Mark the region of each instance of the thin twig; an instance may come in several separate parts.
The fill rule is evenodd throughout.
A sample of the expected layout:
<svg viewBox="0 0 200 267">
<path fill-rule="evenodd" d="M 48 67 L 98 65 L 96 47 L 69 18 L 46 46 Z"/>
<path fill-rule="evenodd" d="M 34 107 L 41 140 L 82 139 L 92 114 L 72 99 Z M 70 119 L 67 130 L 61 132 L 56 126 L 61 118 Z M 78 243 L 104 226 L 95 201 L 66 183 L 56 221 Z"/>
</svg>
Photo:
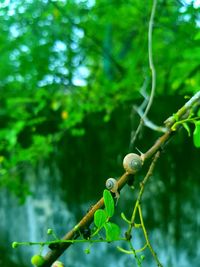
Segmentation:
<svg viewBox="0 0 200 267">
<path fill-rule="evenodd" d="M 141 183 L 141 187 L 135 204 L 133 212 L 131 218 L 131 224 L 130 222 L 129 227 L 127 232 L 127 236 L 130 236 L 131 234 L 132 229 L 134 226 L 136 214 L 137 211 L 144 191 L 144 188 L 147 182 L 152 175 L 157 161 L 160 155 L 160 151 L 157 151 L 151 164 L 146 175 Z"/>
<path fill-rule="evenodd" d="M 156 83 L 156 70 L 154 66 L 153 58 L 152 43 L 152 38 L 153 26 L 156 8 L 157 2 L 157 0 L 153 0 L 153 6 L 152 4 L 151 14 L 149 22 L 148 33 L 148 47 L 149 63 L 149 67 L 151 71 L 152 77 L 151 87 L 151 91 L 148 103 L 143 115 L 137 128 L 135 134 L 132 139 L 131 141 L 131 145 L 132 147 L 144 123 L 144 119 L 147 115 L 150 109 L 153 102 L 154 97 L 155 93 Z"/>
<path fill-rule="evenodd" d="M 148 48 L 149 62 L 149 66 L 152 73 L 152 81 L 151 92 L 148 104 L 144 113 L 144 117 L 148 115 L 147 114 L 149 111 L 153 102 L 154 94 L 155 94 L 156 82 L 156 71 L 154 65 L 153 58 L 152 41 L 152 37 L 153 25 L 154 21 L 155 13 L 157 2 L 157 0 L 154 0 L 153 3 L 152 8 L 151 15 L 149 23 L 148 38 Z"/>
<path fill-rule="evenodd" d="M 42 246 L 47 245 L 58 245 L 64 243 L 72 243 L 70 244 L 79 243 L 84 243 L 88 241 L 91 243 L 108 243 L 108 240 L 106 239 L 101 238 L 99 239 L 88 239 L 88 240 L 84 239 L 79 239 L 73 240 L 75 239 L 70 240 L 56 239 L 58 240 L 39 242 L 16 242 L 17 244 L 17 246 L 33 246 L 38 245 Z M 126 239 L 124 238 L 116 238 L 118 239 L 114 239 L 111 241 L 109 242 L 122 241 L 126 241 Z"/>
<path fill-rule="evenodd" d="M 144 116 L 144 112 L 143 111 L 140 107 L 134 106 L 135 111 L 136 111 L 141 118 L 143 118 L 143 124 L 148 127 L 148 128 L 158 132 L 163 132 L 164 134 L 167 130 L 167 128 L 165 127 L 156 125 L 155 123 L 149 120 L 147 116 Z"/>
<path fill-rule="evenodd" d="M 147 231 L 146 230 L 143 219 L 142 210 L 140 204 L 138 206 L 139 215 L 143 231 L 144 235 L 147 245 L 148 246 L 151 253 L 156 262 L 158 267 L 162 267 L 162 265 L 159 260 L 156 253 L 155 252 L 150 243 Z"/>
<path fill-rule="evenodd" d="M 140 221 L 141 225 L 144 235 L 146 242 L 144 248 L 148 247 L 153 257 L 157 263 L 158 267 L 162 267 L 161 263 L 160 263 L 158 258 L 150 243 L 146 229 L 144 224 L 141 207 L 140 205 L 142 196 L 144 191 L 144 188 L 147 182 L 152 175 L 157 161 L 160 155 L 160 151 L 157 151 L 150 166 L 146 175 L 140 185 L 141 187 L 136 201 L 129 225 L 128 229 L 126 233 L 126 237 L 128 238 L 129 244 L 130 246 L 131 242 L 130 240 L 131 234 L 131 232 L 134 227 L 135 223 L 136 212 L 138 211 L 139 213 Z M 136 255 L 135 249 L 134 251 L 132 246 L 131 248 L 131 251 L 133 251 L 133 254 Z"/>
</svg>

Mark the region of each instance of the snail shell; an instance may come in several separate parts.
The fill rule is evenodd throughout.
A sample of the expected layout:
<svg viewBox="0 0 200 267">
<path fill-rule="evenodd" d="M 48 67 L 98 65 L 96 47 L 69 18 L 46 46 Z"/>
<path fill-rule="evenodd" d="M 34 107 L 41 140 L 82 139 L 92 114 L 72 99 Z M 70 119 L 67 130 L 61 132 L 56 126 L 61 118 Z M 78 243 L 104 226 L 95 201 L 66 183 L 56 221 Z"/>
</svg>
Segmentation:
<svg viewBox="0 0 200 267">
<path fill-rule="evenodd" d="M 111 191 L 111 192 L 116 193 L 118 189 L 118 184 L 117 180 L 113 178 L 110 178 L 106 180 L 106 188 Z"/>
<path fill-rule="evenodd" d="M 127 173 L 128 172 L 130 174 L 134 174 L 141 170 L 143 164 L 143 160 L 142 160 L 141 156 L 137 155 L 139 154 L 132 153 L 130 153 L 126 155 L 123 161 L 123 166 Z"/>
<path fill-rule="evenodd" d="M 116 179 L 112 178 L 108 178 L 106 181 L 106 188 L 110 191 L 115 194 L 116 202 L 115 206 L 116 205 L 117 205 L 120 195 L 118 191 L 118 183 Z"/>
</svg>

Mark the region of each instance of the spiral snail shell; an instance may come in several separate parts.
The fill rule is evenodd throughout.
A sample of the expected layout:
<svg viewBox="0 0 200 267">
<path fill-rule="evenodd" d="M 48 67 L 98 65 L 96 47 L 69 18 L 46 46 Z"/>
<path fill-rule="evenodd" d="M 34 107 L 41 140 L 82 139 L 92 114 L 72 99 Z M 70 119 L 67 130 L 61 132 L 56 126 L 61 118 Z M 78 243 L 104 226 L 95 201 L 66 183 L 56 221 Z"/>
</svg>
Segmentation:
<svg viewBox="0 0 200 267">
<path fill-rule="evenodd" d="M 110 178 L 106 180 L 106 188 L 110 191 L 114 193 L 118 190 L 118 184 L 117 180 L 113 178 Z"/>
<path fill-rule="evenodd" d="M 123 166 L 127 173 L 128 172 L 130 174 L 134 174 L 138 172 L 142 168 L 143 162 L 142 157 L 137 154 L 133 153 L 131 153 L 127 154 L 124 158 L 123 162 Z"/>
<path fill-rule="evenodd" d="M 118 183 L 116 179 L 112 178 L 108 178 L 106 181 L 106 188 L 113 193 L 115 193 L 115 196 L 118 200 L 119 196 L 118 187 Z"/>
</svg>

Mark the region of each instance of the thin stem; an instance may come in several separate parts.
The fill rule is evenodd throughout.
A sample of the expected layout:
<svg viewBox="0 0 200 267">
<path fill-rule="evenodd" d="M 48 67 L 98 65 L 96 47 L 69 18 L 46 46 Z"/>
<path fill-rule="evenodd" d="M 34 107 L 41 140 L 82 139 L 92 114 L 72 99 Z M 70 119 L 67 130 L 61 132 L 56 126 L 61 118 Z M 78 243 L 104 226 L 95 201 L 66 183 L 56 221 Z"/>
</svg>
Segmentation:
<svg viewBox="0 0 200 267">
<path fill-rule="evenodd" d="M 150 243 L 149 239 L 144 223 L 143 219 L 142 210 L 140 204 L 138 206 L 139 215 L 143 231 L 144 235 L 147 245 L 148 246 L 151 253 L 156 262 L 158 267 L 162 267 L 162 265 L 159 260 L 156 253 L 155 252 Z"/>
<path fill-rule="evenodd" d="M 122 252 L 128 254 L 134 254 L 135 252 L 135 254 L 139 253 L 143 251 L 147 248 L 147 242 L 142 248 L 134 250 L 134 252 L 131 248 L 131 250 L 127 250 L 121 247 L 117 246 L 117 249 Z"/>
<path fill-rule="evenodd" d="M 37 245 L 41 245 L 41 246 L 54 244 L 71 243 L 71 244 L 78 243 L 88 243 L 86 242 L 95 243 L 106 243 L 109 241 L 106 239 L 90 239 L 88 240 L 84 239 L 68 240 L 58 239 L 53 241 L 37 242 L 16 242 L 18 247 L 23 245 L 28 246 Z M 117 238 L 119 239 L 112 240 L 112 242 L 119 241 L 126 241 L 126 238 Z"/>
<path fill-rule="evenodd" d="M 137 128 L 135 133 L 131 141 L 131 143 L 132 147 L 144 123 L 144 119 L 145 119 L 152 105 L 155 93 L 156 85 L 156 70 L 154 66 L 153 58 L 152 39 L 153 27 L 155 14 L 157 2 L 157 0 L 153 0 L 153 6 L 152 4 L 151 14 L 149 22 L 148 33 L 148 49 L 149 63 L 149 67 L 151 71 L 152 76 L 151 85 L 151 91 L 148 103 L 143 115 L 141 118 L 139 125 Z"/>
<path fill-rule="evenodd" d="M 153 2 L 150 19 L 149 23 L 148 38 L 148 49 L 149 61 L 149 65 L 152 75 L 151 93 L 150 96 L 148 104 L 144 113 L 143 117 L 146 117 L 148 112 L 149 112 L 151 105 L 152 105 L 155 92 L 156 84 L 156 71 L 154 66 L 153 57 L 152 40 L 153 25 L 154 21 L 156 6 L 157 4 L 157 0 L 153 0 Z"/>
<path fill-rule="evenodd" d="M 135 204 L 133 212 L 131 218 L 131 224 L 130 222 L 129 227 L 127 232 L 127 236 L 129 236 L 131 235 L 131 231 L 134 226 L 135 218 L 136 217 L 136 213 L 140 204 L 141 200 L 144 190 L 144 188 L 147 182 L 152 175 L 157 161 L 160 155 L 160 151 L 157 151 L 150 166 L 146 175 L 140 185 L 141 187 Z"/>
<path fill-rule="evenodd" d="M 141 262 L 137 255 L 136 251 L 133 246 L 130 240 L 128 241 L 131 251 L 132 251 L 138 266 L 141 267 Z"/>
<path fill-rule="evenodd" d="M 194 121 L 200 120 L 200 117 L 196 117 L 192 118 L 188 118 L 181 120 L 180 120 L 173 124 L 174 125 L 170 128 L 173 130 L 176 130 L 176 127 L 179 125 L 181 125 L 186 122 L 189 123 L 187 122 L 194 123 L 196 122 Z"/>
</svg>

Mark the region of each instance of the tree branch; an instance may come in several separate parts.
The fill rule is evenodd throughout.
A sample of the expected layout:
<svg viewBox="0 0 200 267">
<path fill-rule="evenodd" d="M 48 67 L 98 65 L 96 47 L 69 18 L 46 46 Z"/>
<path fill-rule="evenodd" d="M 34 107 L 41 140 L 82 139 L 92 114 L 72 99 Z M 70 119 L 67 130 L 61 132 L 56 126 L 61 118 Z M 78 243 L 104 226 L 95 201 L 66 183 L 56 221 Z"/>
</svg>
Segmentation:
<svg viewBox="0 0 200 267">
<path fill-rule="evenodd" d="M 92 223 L 94 214 L 96 210 L 103 207 L 104 205 L 104 201 L 102 197 L 88 212 L 73 229 L 72 229 L 61 239 L 66 240 L 72 240 L 77 238 L 80 236 L 80 232 L 86 227 L 87 227 Z M 170 117 L 166 120 L 168 129 L 166 133 L 161 136 L 162 137 L 158 138 L 154 145 L 145 153 L 143 155 L 144 161 L 144 165 L 146 160 L 152 157 L 162 146 L 166 144 L 166 143 L 170 138 L 173 134 L 175 132 L 171 130 L 171 128 L 176 121 L 174 116 Z M 54 249 L 48 252 L 46 256 L 44 258 L 45 260 L 41 267 L 48 267 L 72 244 L 70 243 L 59 243 L 57 247 Z M 200 91 L 194 95 L 184 106 L 177 111 L 176 115 L 180 119 L 187 115 L 196 103 L 200 104 Z M 128 173 L 124 173 L 120 178 L 118 181 L 118 185 L 119 191 L 125 186 L 131 176 Z"/>
</svg>

